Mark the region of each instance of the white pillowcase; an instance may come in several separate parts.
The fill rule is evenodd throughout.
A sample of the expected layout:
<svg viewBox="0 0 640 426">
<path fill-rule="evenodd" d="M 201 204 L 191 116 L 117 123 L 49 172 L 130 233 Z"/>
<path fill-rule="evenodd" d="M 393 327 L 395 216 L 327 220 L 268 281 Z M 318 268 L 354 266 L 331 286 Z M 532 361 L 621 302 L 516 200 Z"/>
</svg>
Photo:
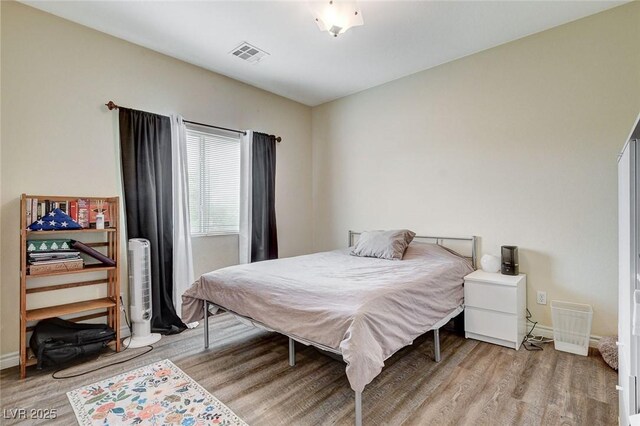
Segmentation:
<svg viewBox="0 0 640 426">
<path fill-rule="evenodd" d="M 350 254 L 355 256 L 366 257 L 372 257 L 391 260 L 402 260 L 404 253 L 416 234 L 409 230 L 403 229 L 401 230 L 379 231 L 368 231 L 361 233 L 359 238 L 352 250 Z"/>
</svg>

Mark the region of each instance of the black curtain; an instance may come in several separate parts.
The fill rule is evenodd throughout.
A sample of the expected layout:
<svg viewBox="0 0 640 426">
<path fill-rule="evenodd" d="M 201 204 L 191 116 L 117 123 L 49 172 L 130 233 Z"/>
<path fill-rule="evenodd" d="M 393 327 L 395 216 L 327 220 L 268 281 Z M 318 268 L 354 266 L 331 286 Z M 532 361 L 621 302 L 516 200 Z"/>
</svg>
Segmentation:
<svg viewBox="0 0 640 426">
<path fill-rule="evenodd" d="M 263 133 L 253 132 L 252 165 L 252 229 L 251 262 L 278 258 L 278 248 L 275 209 L 275 184 L 276 162 L 276 142 L 274 137 Z"/>
<path fill-rule="evenodd" d="M 119 117 L 121 155 L 128 238 L 142 238 L 150 240 L 152 292 L 152 315 L 151 326 L 153 331 L 165 334 L 171 334 L 187 328 L 175 312 L 173 301 L 173 254 L 172 171 L 171 128 L 170 118 L 141 111 L 119 108 Z"/>
</svg>

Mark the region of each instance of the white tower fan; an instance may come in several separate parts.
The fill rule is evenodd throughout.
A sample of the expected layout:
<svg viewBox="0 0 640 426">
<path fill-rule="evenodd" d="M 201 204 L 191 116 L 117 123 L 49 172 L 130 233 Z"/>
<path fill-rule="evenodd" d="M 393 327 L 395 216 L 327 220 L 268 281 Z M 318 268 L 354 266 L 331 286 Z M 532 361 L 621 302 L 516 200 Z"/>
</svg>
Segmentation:
<svg viewBox="0 0 640 426">
<path fill-rule="evenodd" d="M 151 328 L 150 324 L 152 313 L 152 297 L 150 261 L 150 243 L 147 239 L 135 238 L 128 241 L 128 262 L 130 311 L 132 326 L 132 335 L 124 340 L 125 347 L 130 348 L 140 348 L 155 343 L 160 340 L 161 335 L 157 333 L 151 333 Z"/>
</svg>

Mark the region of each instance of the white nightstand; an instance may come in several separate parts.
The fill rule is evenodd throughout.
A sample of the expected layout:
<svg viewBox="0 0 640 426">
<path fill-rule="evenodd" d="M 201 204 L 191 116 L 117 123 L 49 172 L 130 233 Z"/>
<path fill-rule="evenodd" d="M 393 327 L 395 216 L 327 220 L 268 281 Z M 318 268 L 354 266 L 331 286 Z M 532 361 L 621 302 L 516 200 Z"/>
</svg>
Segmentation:
<svg viewBox="0 0 640 426">
<path fill-rule="evenodd" d="M 514 276 L 486 272 L 479 270 L 466 276 L 464 285 L 465 309 L 465 337 L 484 341 L 513 348 L 517 350 L 520 346 L 526 334 L 526 275 L 522 274 Z"/>
</svg>

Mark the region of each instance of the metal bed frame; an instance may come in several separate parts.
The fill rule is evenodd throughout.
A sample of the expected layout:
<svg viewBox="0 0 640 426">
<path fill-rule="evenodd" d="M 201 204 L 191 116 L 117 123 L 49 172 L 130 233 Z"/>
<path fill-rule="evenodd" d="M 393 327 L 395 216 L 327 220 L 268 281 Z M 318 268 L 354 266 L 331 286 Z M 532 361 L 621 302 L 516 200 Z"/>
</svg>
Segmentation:
<svg viewBox="0 0 640 426">
<path fill-rule="evenodd" d="M 289 361 L 289 365 L 293 367 L 296 363 L 295 346 L 296 341 L 307 346 L 313 346 L 324 351 L 341 356 L 341 352 L 339 350 L 296 336 L 275 330 L 264 324 L 249 317 L 244 316 L 209 301 L 203 299 L 204 345 L 205 349 L 209 349 L 209 326 L 208 319 L 210 306 L 225 311 L 246 322 L 263 329 L 281 334 L 288 337 Z M 477 256 L 477 236 L 465 237 L 447 237 L 425 236 L 415 236 L 413 240 L 425 240 L 435 242 L 435 244 L 445 247 L 444 241 L 455 241 L 459 243 L 471 243 L 471 252 L 470 256 L 459 255 L 470 260 L 474 269 L 476 268 Z M 441 361 L 439 329 L 463 311 L 464 307 L 460 306 L 436 324 L 430 330 L 424 331 L 427 332 L 433 330 L 434 334 L 434 359 L 436 363 Z M 355 391 L 355 426 L 362 426 L 362 392 Z M 353 245 L 355 237 L 361 233 L 349 230 L 349 246 Z"/>
</svg>

